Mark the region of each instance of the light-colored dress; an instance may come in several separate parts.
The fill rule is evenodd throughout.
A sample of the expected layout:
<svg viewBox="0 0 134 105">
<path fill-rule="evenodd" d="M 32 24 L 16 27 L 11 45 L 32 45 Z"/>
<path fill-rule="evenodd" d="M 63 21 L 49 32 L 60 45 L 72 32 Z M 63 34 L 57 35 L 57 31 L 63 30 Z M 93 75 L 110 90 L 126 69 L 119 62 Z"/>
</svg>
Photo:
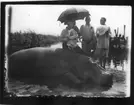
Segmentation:
<svg viewBox="0 0 134 105">
<path fill-rule="evenodd" d="M 108 57 L 109 49 L 109 40 L 111 31 L 110 33 L 110 27 L 109 27 L 105 25 L 103 25 L 99 26 L 96 30 L 97 40 L 97 46 L 95 54 L 96 56 L 99 55 L 99 56 L 102 55 L 100 56 L 105 55 L 107 57 Z"/>
<path fill-rule="evenodd" d="M 97 47 L 100 48 L 109 49 L 109 41 L 110 35 L 109 37 L 110 29 L 109 27 L 105 25 L 103 25 L 99 26 L 96 30 L 96 34 L 98 35 L 97 42 Z"/>
</svg>

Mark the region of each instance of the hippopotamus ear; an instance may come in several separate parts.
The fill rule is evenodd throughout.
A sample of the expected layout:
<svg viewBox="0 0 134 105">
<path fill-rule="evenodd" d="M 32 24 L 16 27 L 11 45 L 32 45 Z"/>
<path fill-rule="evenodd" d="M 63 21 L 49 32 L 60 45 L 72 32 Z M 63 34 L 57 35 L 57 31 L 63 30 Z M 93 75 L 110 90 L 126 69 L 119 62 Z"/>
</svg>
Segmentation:
<svg viewBox="0 0 134 105">
<path fill-rule="evenodd" d="M 94 63 L 95 63 L 91 57 L 88 57 L 89 61 L 89 62 Z M 97 63 L 97 62 L 96 61 L 96 63 Z"/>
<path fill-rule="evenodd" d="M 88 60 L 91 62 L 93 62 L 91 57 L 88 57 Z"/>
</svg>

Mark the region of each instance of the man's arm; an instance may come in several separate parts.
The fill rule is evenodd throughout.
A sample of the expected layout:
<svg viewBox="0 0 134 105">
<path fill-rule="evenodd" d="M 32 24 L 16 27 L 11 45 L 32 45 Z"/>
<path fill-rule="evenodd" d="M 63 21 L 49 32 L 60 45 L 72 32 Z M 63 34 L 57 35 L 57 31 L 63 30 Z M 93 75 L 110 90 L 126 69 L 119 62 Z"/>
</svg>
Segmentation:
<svg viewBox="0 0 134 105">
<path fill-rule="evenodd" d="M 99 36 L 98 27 L 96 30 L 96 36 L 98 39 Z"/>
<path fill-rule="evenodd" d="M 93 33 L 92 35 L 93 41 L 96 41 L 96 39 L 94 27 L 92 27 Z"/>
<path fill-rule="evenodd" d="M 77 32 L 78 36 L 80 36 L 80 31 L 78 27 L 76 26 L 75 25 L 73 29 Z"/>
<path fill-rule="evenodd" d="M 95 32 L 94 27 L 90 27 L 92 28 L 92 32 L 93 38 L 95 36 Z"/>
<path fill-rule="evenodd" d="M 60 41 L 64 41 L 63 42 L 68 40 L 68 36 L 67 38 L 68 34 L 67 32 L 64 28 L 64 30 L 62 30 L 60 37 Z"/>
<path fill-rule="evenodd" d="M 80 36 L 82 36 L 83 32 L 83 24 L 80 28 Z"/>
<path fill-rule="evenodd" d="M 112 32 L 111 34 L 111 30 L 109 26 L 109 34 L 111 37 Z"/>
<path fill-rule="evenodd" d="M 80 28 L 79 35 L 79 39 L 81 42 L 83 31 L 83 24 Z"/>
<path fill-rule="evenodd" d="M 109 27 L 107 35 L 107 37 L 110 37 L 111 35 L 111 31 L 110 27 Z"/>
</svg>

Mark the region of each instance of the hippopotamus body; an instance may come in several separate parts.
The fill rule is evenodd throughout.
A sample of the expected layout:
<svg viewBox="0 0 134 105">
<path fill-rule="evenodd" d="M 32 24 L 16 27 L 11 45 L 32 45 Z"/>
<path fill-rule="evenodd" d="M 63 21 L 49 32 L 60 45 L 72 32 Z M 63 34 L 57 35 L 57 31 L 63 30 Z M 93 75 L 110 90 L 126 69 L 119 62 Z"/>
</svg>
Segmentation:
<svg viewBox="0 0 134 105">
<path fill-rule="evenodd" d="M 9 58 L 8 74 L 9 80 L 10 78 L 13 79 L 23 81 L 26 83 L 35 84 L 42 84 L 52 88 L 58 86 L 59 84 L 63 84 L 69 86 L 81 86 L 83 83 L 90 84 L 90 83 L 95 84 L 101 86 L 106 86 L 111 87 L 112 85 L 112 76 L 113 75 L 104 73 L 96 64 L 91 63 L 91 62 L 87 56 L 67 50 L 59 48 L 58 49 L 39 47 L 35 47 L 37 48 L 24 49 L 26 50 L 21 50 L 12 54 Z"/>
</svg>

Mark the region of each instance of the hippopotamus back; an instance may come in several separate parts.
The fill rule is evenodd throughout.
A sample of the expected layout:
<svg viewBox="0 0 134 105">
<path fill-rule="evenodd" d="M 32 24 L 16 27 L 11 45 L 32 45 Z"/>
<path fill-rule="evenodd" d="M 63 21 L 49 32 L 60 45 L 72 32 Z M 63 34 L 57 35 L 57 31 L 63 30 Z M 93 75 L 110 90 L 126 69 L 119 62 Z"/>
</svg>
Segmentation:
<svg viewBox="0 0 134 105">
<path fill-rule="evenodd" d="M 78 84 L 82 83 L 84 81 L 89 79 L 90 78 L 95 82 L 99 84 L 101 77 L 102 74 L 101 71 L 90 62 L 88 57 L 84 55 L 79 54 L 71 51 L 58 48 L 58 49 L 49 48 L 39 47 L 35 47 L 37 48 L 32 48 L 23 50 L 16 52 L 9 57 L 9 65 L 8 74 L 9 78 L 17 79 L 23 81 L 25 80 L 25 82 L 34 83 L 40 84 L 41 83 L 45 85 L 57 85 L 61 83 L 65 83 L 67 85 Z"/>
</svg>

